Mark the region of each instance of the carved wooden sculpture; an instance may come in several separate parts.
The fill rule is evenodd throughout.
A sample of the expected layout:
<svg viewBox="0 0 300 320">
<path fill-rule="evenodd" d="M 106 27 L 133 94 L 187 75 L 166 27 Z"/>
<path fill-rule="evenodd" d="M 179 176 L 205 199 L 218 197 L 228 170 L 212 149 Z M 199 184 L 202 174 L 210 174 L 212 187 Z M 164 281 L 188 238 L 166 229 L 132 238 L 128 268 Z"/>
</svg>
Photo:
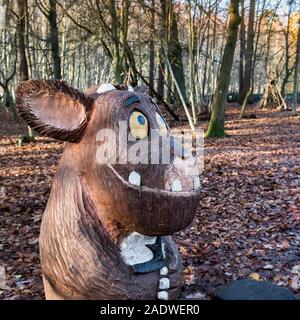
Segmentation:
<svg viewBox="0 0 300 320">
<path fill-rule="evenodd" d="M 154 132 L 159 132 L 162 138 L 169 135 L 169 130 L 157 106 L 150 96 L 124 87 L 114 87 L 110 84 L 92 88 L 85 94 L 70 87 L 63 81 L 39 81 L 31 80 L 22 83 L 17 90 L 17 106 L 20 114 L 32 128 L 40 134 L 62 140 L 67 142 L 55 176 L 51 192 L 41 225 L 40 242 L 40 253 L 46 299 L 176 299 L 180 292 L 182 277 L 182 264 L 180 255 L 170 235 L 186 227 L 193 219 L 199 199 L 200 191 L 199 176 L 185 175 L 183 169 L 173 164 L 177 155 L 178 143 L 171 146 L 171 164 L 122 164 L 122 150 L 118 150 L 115 164 L 99 162 L 97 154 L 107 142 L 97 139 L 100 130 L 104 128 L 117 132 L 120 121 L 128 122 L 128 144 L 128 148 L 150 135 L 150 128 Z M 191 160 L 191 156 L 187 152 L 183 162 Z M 117 142 L 123 137 L 117 136 Z"/>
</svg>

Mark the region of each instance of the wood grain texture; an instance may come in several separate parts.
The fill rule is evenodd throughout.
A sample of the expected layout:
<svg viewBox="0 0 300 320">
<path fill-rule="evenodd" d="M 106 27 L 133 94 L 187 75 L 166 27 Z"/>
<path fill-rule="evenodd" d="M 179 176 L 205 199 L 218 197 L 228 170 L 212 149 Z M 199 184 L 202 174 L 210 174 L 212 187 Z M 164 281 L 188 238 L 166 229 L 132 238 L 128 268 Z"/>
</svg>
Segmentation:
<svg viewBox="0 0 300 320">
<path fill-rule="evenodd" d="M 33 129 L 42 135 L 65 141 L 78 142 L 82 136 L 86 127 L 93 102 L 92 98 L 77 90 L 67 85 L 67 83 L 61 80 L 29 80 L 21 83 L 16 90 L 16 103 L 19 114 L 28 124 Z"/>
<path fill-rule="evenodd" d="M 195 214 L 200 195 L 200 190 L 193 190 L 193 177 L 187 176 L 172 163 L 166 165 L 140 164 L 104 164 L 98 162 L 96 156 L 99 146 L 106 143 L 97 141 L 97 134 L 102 127 L 117 132 L 119 121 L 127 121 L 132 111 L 137 109 L 146 116 L 152 129 L 159 130 L 156 120 L 157 107 L 147 95 L 121 90 L 115 90 L 100 94 L 95 94 L 96 87 L 92 88 L 87 95 L 58 82 L 32 82 L 22 85 L 18 90 L 19 110 L 29 124 L 33 124 L 41 134 L 68 140 L 57 170 L 42 221 L 40 237 L 40 251 L 44 285 L 47 299 L 156 299 L 159 289 L 160 272 L 157 270 L 142 274 L 135 273 L 133 267 L 125 263 L 121 256 L 120 245 L 124 238 L 134 231 L 149 236 L 160 236 L 165 250 L 165 265 L 169 272 L 163 276 L 170 280 L 170 287 L 167 291 L 169 299 L 176 299 L 180 293 L 182 277 L 182 263 L 180 255 L 171 237 L 173 233 L 186 227 L 190 224 Z M 166 181 L 175 176 L 182 181 L 183 192 L 174 192 L 165 189 Z M 137 171 L 141 176 L 143 185 L 139 186 L 128 183 L 128 176 L 133 171 Z M 125 107 L 124 102 L 133 95 L 139 95 L 138 103 Z M 61 109 L 68 111 L 62 111 L 60 120 L 54 113 Z M 50 126 L 45 119 L 50 119 L 56 126 Z M 136 142 L 130 141 L 126 147 L 131 148 Z M 55 108 L 51 108 L 52 101 L 57 101 Z M 37 99 L 33 103 L 30 97 Z M 40 106 L 43 111 L 37 111 Z"/>
</svg>

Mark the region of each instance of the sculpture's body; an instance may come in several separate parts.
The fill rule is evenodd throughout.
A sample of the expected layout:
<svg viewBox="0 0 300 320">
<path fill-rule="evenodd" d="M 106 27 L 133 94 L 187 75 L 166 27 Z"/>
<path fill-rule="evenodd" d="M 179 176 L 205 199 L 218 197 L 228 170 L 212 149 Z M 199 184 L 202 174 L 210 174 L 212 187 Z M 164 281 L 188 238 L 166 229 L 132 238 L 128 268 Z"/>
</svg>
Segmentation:
<svg viewBox="0 0 300 320">
<path fill-rule="evenodd" d="M 127 90 L 113 90 L 99 94 L 94 91 L 83 94 L 59 81 L 29 81 L 22 83 L 17 92 L 18 108 L 23 118 L 39 133 L 68 142 L 57 170 L 48 202 L 43 218 L 40 237 L 40 249 L 42 269 L 46 295 L 47 299 L 172 299 L 179 295 L 182 277 L 182 267 L 180 255 L 170 235 L 184 228 L 192 221 L 199 199 L 199 177 L 185 176 L 181 169 L 172 164 L 121 164 L 122 154 L 119 149 L 116 157 L 117 163 L 102 163 L 99 159 L 99 154 L 107 142 L 99 140 L 99 130 L 105 128 L 117 132 L 119 121 L 129 123 L 129 134 L 138 139 L 127 142 L 129 147 L 133 146 L 153 129 L 168 135 L 168 129 L 160 118 L 159 110 L 150 97 Z M 172 147 L 173 161 L 176 157 L 176 148 Z M 134 122 L 135 118 L 139 121 L 138 125 Z"/>
</svg>

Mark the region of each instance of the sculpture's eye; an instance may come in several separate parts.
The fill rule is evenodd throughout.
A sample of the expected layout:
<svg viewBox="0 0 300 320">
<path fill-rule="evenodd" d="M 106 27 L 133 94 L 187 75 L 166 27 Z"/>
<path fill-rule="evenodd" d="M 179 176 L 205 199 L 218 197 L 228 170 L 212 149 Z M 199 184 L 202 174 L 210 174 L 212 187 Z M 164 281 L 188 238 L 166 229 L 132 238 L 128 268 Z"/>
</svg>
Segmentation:
<svg viewBox="0 0 300 320">
<path fill-rule="evenodd" d="M 165 122 L 161 115 L 160 116 L 157 112 L 156 114 L 156 120 L 159 127 L 160 134 L 166 136 L 167 136 L 168 132 L 168 130 Z"/>
<path fill-rule="evenodd" d="M 148 136 L 148 121 L 144 114 L 138 111 L 133 111 L 130 116 L 129 121 L 129 126 L 130 132 L 133 137 L 138 140 L 141 139 L 143 139 Z"/>
</svg>

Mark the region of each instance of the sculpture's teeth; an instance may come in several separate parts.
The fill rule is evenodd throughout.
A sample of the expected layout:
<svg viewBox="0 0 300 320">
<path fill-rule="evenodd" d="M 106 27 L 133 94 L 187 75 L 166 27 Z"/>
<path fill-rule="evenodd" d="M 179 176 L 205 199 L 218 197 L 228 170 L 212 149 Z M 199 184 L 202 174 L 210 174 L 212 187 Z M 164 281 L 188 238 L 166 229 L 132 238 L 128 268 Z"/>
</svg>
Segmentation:
<svg viewBox="0 0 300 320">
<path fill-rule="evenodd" d="M 173 181 L 171 185 L 171 190 L 174 192 L 178 192 L 182 191 L 182 186 L 180 180 L 177 179 Z"/>
<path fill-rule="evenodd" d="M 129 176 L 128 179 L 129 183 L 134 184 L 132 185 L 140 186 L 141 184 L 141 176 L 138 172 L 132 171 Z"/>
<path fill-rule="evenodd" d="M 194 190 L 199 190 L 201 188 L 201 184 L 200 179 L 199 177 L 195 177 L 193 183 Z"/>
</svg>

